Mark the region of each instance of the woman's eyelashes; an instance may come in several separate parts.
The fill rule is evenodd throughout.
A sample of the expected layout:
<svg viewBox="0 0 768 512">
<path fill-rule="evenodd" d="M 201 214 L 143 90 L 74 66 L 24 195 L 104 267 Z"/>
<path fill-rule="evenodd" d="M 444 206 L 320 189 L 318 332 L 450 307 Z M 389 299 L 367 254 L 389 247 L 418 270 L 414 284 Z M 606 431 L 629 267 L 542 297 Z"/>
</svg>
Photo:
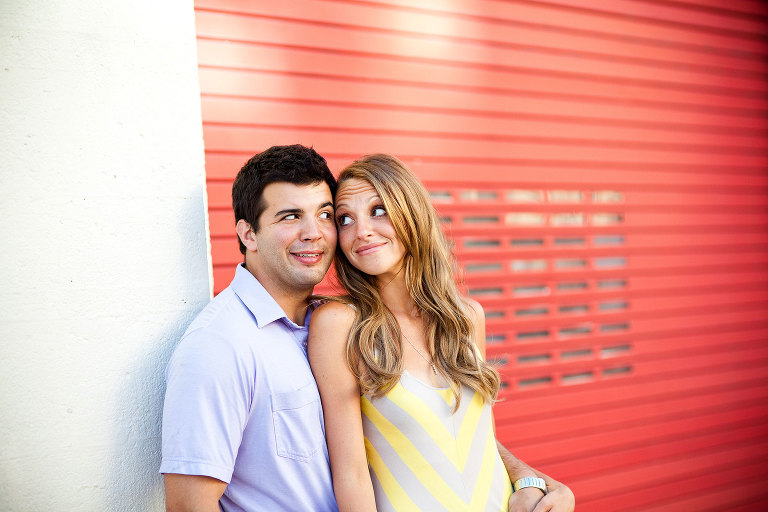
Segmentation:
<svg viewBox="0 0 768 512">
<path fill-rule="evenodd" d="M 353 221 L 352 217 L 348 214 L 344 213 L 337 217 L 337 222 L 338 226 L 342 227 L 351 224 Z M 379 217 L 383 216 L 387 214 L 386 210 L 383 206 L 379 205 L 372 208 L 370 214 L 371 217 Z"/>
</svg>

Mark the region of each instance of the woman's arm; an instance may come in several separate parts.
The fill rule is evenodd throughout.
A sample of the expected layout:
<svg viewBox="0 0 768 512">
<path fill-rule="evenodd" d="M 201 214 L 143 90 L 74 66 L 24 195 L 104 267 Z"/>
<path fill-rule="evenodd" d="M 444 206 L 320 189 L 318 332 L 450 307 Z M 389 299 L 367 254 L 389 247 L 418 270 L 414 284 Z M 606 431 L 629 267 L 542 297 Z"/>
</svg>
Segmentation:
<svg viewBox="0 0 768 512">
<path fill-rule="evenodd" d="M 508 506 L 508 512 L 572 512 L 575 507 L 575 499 L 571 490 L 565 485 L 534 469 L 518 459 L 511 453 L 497 440 L 497 447 L 511 481 L 514 482 L 521 478 L 529 476 L 536 476 L 544 479 L 547 487 L 547 495 L 543 494 L 541 490 L 534 488 L 525 488 L 512 494 Z M 474 340 L 481 354 L 485 359 L 485 319 L 482 306 L 474 300 L 465 299 L 473 314 L 474 334 Z"/>
<path fill-rule="evenodd" d="M 312 315 L 309 328 L 308 351 L 309 360 L 321 396 L 334 490 L 340 512 L 376 512 L 375 500 L 366 457 L 362 424 L 359 387 L 357 380 L 349 368 L 346 357 L 346 342 L 355 314 L 348 305 L 335 302 L 330 302 L 319 307 Z"/>
</svg>

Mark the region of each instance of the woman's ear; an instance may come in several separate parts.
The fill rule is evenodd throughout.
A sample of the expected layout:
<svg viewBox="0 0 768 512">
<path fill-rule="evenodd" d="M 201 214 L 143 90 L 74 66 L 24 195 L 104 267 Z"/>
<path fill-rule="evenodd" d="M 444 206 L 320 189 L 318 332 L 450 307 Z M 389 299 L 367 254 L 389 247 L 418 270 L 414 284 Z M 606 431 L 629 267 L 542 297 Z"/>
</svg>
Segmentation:
<svg viewBox="0 0 768 512">
<path fill-rule="evenodd" d="M 236 231 L 239 238 L 248 251 L 256 252 L 258 250 L 255 237 L 255 233 L 250 224 L 243 219 L 239 219 L 236 225 Z"/>
</svg>

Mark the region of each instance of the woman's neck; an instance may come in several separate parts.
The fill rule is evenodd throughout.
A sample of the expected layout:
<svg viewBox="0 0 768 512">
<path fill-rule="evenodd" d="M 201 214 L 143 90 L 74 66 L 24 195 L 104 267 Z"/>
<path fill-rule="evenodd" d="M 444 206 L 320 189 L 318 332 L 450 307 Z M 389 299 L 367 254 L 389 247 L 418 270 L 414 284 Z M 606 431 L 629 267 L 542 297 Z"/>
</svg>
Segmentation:
<svg viewBox="0 0 768 512">
<path fill-rule="evenodd" d="M 379 293 L 384 304 L 396 317 L 402 316 L 409 317 L 418 317 L 418 311 L 416 306 L 413 302 L 406 284 L 404 274 L 402 267 L 392 277 L 386 276 L 381 276 L 380 280 Z"/>
</svg>

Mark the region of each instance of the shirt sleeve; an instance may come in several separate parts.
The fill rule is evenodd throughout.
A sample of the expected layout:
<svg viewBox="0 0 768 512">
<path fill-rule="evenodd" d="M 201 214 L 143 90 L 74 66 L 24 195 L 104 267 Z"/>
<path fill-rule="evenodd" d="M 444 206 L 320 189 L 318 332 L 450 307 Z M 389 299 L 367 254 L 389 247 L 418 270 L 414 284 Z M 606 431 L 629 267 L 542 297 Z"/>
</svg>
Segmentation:
<svg viewBox="0 0 768 512">
<path fill-rule="evenodd" d="M 163 412 L 161 473 L 170 473 L 208 476 L 229 483 L 233 473 L 235 461 L 250 411 L 254 368 L 250 364 L 253 358 L 244 357 L 230 340 L 225 340 L 206 329 L 199 329 L 189 333 L 181 340 L 166 369 L 166 393 Z"/>
</svg>

